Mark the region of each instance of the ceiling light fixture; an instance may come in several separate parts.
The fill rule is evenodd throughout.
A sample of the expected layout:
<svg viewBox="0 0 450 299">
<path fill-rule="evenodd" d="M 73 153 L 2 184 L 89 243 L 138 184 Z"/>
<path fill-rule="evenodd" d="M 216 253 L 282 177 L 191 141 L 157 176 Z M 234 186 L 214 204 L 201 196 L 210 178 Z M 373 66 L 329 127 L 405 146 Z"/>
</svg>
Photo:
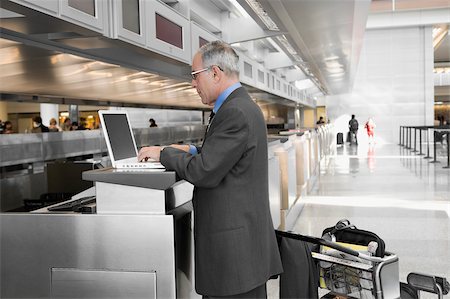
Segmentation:
<svg viewBox="0 0 450 299">
<path fill-rule="evenodd" d="M 277 39 L 283 46 L 291 55 L 295 55 L 299 54 L 297 52 L 291 45 L 287 39 L 285 35 L 280 36 L 276 37 Z M 300 61 L 302 61 L 301 59 Z"/>
<path fill-rule="evenodd" d="M 433 71 L 435 74 L 439 74 L 450 73 L 450 67 L 436 67 L 438 68 L 434 68 Z"/>
<path fill-rule="evenodd" d="M 268 30 L 275 31 L 280 31 L 280 30 L 276 24 L 270 17 L 259 2 L 256 0 L 245 0 L 246 2 L 258 16 L 261 20 L 266 26 Z"/>
<path fill-rule="evenodd" d="M 442 27 L 437 27 L 433 28 L 433 48 L 435 49 L 439 46 L 442 41 L 446 36 L 448 33 L 448 26 L 440 26 Z"/>
</svg>

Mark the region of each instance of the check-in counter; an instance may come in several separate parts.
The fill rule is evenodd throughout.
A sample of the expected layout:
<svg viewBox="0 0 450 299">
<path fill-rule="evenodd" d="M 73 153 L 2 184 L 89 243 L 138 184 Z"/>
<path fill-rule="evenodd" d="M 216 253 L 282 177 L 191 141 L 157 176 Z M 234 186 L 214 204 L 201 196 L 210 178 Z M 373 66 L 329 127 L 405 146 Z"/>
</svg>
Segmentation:
<svg viewBox="0 0 450 299">
<path fill-rule="evenodd" d="M 49 192 L 46 187 L 46 181 L 45 164 L 56 160 L 63 161 L 84 160 L 91 157 L 95 163 L 99 162 L 106 167 L 111 165 L 109 158 L 103 156 L 107 151 L 104 137 L 101 130 L 84 130 L 79 131 L 21 134 L 0 134 L 0 170 L 4 174 L 0 179 L 0 211 L 8 211 L 22 207 L 24 199 L 37 198 L 42 194 Z M 185 125 L 174 127 L 141 128 L 133 130 L 137 147 L 160 144 L 169 144 L 183 142 L 196 143 L 204 137 L 205 126 L 201 125 Z"/>
<path fill-rule="evenodd" d="M 191 297 L 195 293 L 193 279 L 193 240 L 191 224 L 191 200 L 193 186 L 185 181 L 177 181 L 175 172 L 161 171 L 126 172 L 109 168 L 84 172 L 83 179 L 95 181 L 97 208 L 97 214 L 83 214 L 67 212 L 7 213 L 0 214 L 0 235 L 2 243 L 1 287 L 1 298 L 164 298 Z"/>
<path fill-rule="evenodd" d="M 278 144 L 272 144 L 272 150 L 274 154 L 279 160 L 280 184 L 280 229 L 292 229 L 304 205 L 301 199 L 312 187 L 318 174 L 317 172 L 321 159 L 332 153 L 330 149 L 333 138 L 330 125 L 324 125 L 314 130 L 296 130 L 281 132 L 279 133 L 285 138 Z"/>
<path fill-rule="evenodd" d="M 280 208 L 279 212 L 280 218 L 280 222 L 279 229 L 288 229 L 292 228 L 301 210 L 302 205 L 299 207 L 298 200 L 301 191 L 298 187 L 298 182 L 297 177 L 299 169 L 300 169 L 297 160 L 298 150 L 296 145 L 298 136 L 296 134 L 290 135 L 286 141 L 277 145 L 273 145 L 271 149 L 276 157 L 278 157 L 279 161 L 280 185 Z"/>
<path fill-rule="evenodd" d="M 307 132 L 301 137 L 302 139 L 303 156 L 304 166 L 303 164 L 304 181 L 306 184 L 309 180 L 310 176 L 310 143 L 309 136 L 310 134 L 311 133 Z"/>
<path fill-rule="evenodd" d="M 128 171 L 106 168 L 83 172 L 83 179 L 95 182 L 95 186 L 74 196 L 72 200 L 89 195 L 96 195 L 96 212 L 92 214 L 48 211 L 49 207 L 29 213 L 0 213 L 1 267 L 1 298 L 152 298 L 199 298 L 194 289 L 192 209 L 191 201 L 193 186 L 185 181 L 178 181 L 173 171 Z M 281 176 L 279 158 L 274 152 L 274 148 L 285 147 L 279 140 L 272 140 L 269 144 L 269 186 L 270 206 L 274 227 L 281 227 Z M 291 146 L 290 152 L 295 156 L 295 147 Z M 294 197 L 296 181 L 291 179 L 290 183 L 294 182 Z"/>
<path fill-rule="evenodd" d="M 127 171 L 108 168 L 83 172 L 83 179 L 95 182 L 95 186 L 78 195 L 96 195 L 96 214 L 84 214 L 69 212 L 49 212 L 45 209 L 30 213 L 0 213 L 1 263 L 1 297 L 10 298 L 38 297 L 43 298 L 90 298 L 93 294 L 105 298 L 195 298 L 199 296 L 194 292 L 193 243 L 191 201 L 193 186 L 185 181 L 177 181 L 176 174 L 170 171 Z M 301 197 L 313 183 L 311 173 L 318 161 L 317 150 L 317 134 L 307 131 L 269 139 L 268 147 L 269 187 L 270 206 L 274 228 L 292 229 L 303 206 Z M 326 131 L 318 135 L 324 139 Z"/>
<path fill-rule="evenodd" d="M 310 153 L 309 151 L 310 160 L 309 162 L 310 164 L 310 176 L 316 174 L 317 167 L 319 163 L 320 162 L 319 157 L 318 133 L 314 131 L 310 131 L 308 136 L 309 144 Z"/>
<path fill-rule="evenodd" d="M 275 153 L 276 149 L 281 146 L 280 140 L 276 140 L 269 143 L 268 148 L 268 156 L 269 192 L 270 210 L 274 227 L 275 228 L 280 227 L 281 221 L 280 213 L 281 207 L 281 177 L 279 157 Z"/>
<path fill-rule="evenodd" d="M 296 164 L 297 191 L 298 196 L 300 197 L 307 182 L 309 171 L 309 165 L 308 161 L 306 143 L 307 145 L 306 137 L 304 135 L 296 137 L 298 138 L 293 142 L 295 149 L 296 156 L 295 160 Z"/>
<path fill-rule="evenodd" d="M 279 137 L 272 136 L 275 141 L 269 143 L 269 157 L 271 153 L 278 158 L 279 176 L 279 196 L 280 202 L 279 206 L 280 212 L 275 214 L 271 209 L 272 216 L 279 214 L 279 228 L 282 229 L 292 229 L 304 205 L 301 199 L 312 187 L 317 176 L 316 172 L 321 159 L 331 153 L 330 149 L 333 136 L 329 125 L 325 125 L 317 129 L 317 133 L 313 130 L 296 130 L 281 132 Z M 273 190 L 277 190 L 275 186 L 278 180 L 271 178 L 276 171 L 276 164 L 269 164 L 270 186 Z M 270 195 L 271 201 L 278 197 L 271 191 Z M 274 224 L 278 223 L 274 219 Z"/>
</svg>

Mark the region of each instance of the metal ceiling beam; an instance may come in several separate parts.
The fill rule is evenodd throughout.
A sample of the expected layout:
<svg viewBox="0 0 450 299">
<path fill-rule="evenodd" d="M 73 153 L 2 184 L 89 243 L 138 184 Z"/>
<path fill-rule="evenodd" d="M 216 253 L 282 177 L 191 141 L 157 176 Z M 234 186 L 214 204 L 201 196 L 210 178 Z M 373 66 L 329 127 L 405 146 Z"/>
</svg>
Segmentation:
<svg viewBox="0 0 450 299">
<path fill-rule="evenodd" d="M 257 40 L 267 38 L 279 36 L 284 34 L 287 32 L 263 30 L 258 25 L 247 18 L 242 17 L 238 18 L 229 19 L 225 27 L 227 30 L 227 34 L 226 41 L 229 43 L 237 43 Z"/>
<path fill-rule="evenodd" d="M 389 28 L 418 26 L 422 26 L 438 24 L 450 24 L 450 8 L 440 8 L 438 9 L 429 9 L 406 11 L 394 11 L 372 14 L 368 17 L 366 29 L 374 29 Z"/>
<path fill-rule="evenodd" d="M 275 70 L 273 69 L 288 67 L 293 65 L 293 63 L 291 59 L 284 53 L 280 52 L 281 53 L 268 53 L 265 59 L 266 59 L 264 63 L 265 67 L 270 70 Z"/>
<path fill-rule="evenodd" d="M 294 69 L 293 70 L 289 70 L 285 72 L 287 82 L 293 82 L 306 79 L 309 77 L 300 70 Z"/>
</svg>

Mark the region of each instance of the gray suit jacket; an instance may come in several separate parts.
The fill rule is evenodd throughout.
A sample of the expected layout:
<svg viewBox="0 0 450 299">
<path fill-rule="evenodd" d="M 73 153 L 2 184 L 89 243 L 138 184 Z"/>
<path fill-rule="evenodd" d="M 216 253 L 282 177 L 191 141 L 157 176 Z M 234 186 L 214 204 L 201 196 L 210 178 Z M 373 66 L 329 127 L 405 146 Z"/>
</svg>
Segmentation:
<svg viewBox="0 0 450 299">
<path fill-rule="evenodd" d="M 195 185 L 193 197 L 196 283 L 196 289 L 199 294 L 213 296 L 226 296 L 243 293 L 263 284 L 272 276 L 282 272 L 281 261 L 270 213 L 268 193 L 268 173 L 267 134 L 264 119 L 260 109 L 251 99 L 245 89 L 241 87 L 234 91 L 223 104 L 215 116 L 206 135 L 200 154 L 194 156 L 173 148 L 165 148 L 161 154 L 161 162 L 169 170 L 175 170 L 179 176 Z"/>
</svg>

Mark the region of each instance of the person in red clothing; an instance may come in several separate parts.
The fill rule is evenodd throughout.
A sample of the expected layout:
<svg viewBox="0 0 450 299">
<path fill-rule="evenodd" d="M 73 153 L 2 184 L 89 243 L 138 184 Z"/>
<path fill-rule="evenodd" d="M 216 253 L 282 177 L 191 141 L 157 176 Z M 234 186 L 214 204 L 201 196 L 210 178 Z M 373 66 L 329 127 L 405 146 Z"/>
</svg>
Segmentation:
<svg viewBox="0 0 450 299">
<path fill-rule="evenodd" d="M 374 143 L 374 129 L 376 126 L 372 118 L 369 118 L 367 122 L 365 124 L 365 128 L 367 132 L 369 140 L 369 143 L 372 144 Z"/>
</svg>

